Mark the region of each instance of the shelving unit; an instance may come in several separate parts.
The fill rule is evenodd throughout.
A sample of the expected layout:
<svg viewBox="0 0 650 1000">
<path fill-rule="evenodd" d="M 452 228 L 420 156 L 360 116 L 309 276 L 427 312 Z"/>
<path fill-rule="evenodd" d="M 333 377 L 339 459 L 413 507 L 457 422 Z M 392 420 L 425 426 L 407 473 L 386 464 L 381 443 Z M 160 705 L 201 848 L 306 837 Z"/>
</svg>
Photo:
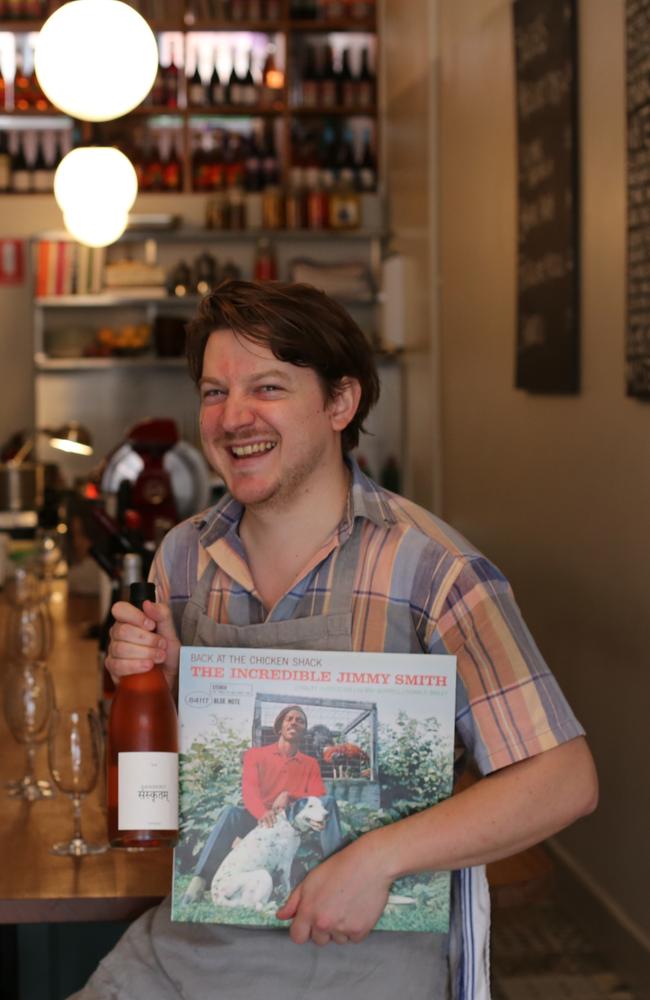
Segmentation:
<svg viewBox="0 0 650 1000">
<path fill-rule="evenodd" d="M 65 136 L 64 151 L 79 141 L 121 145 L 139 169 L 152 147 L 160 147 L 162 159 L 168 159 L 173 148 L 179 156 L 182 179 L 180 191 L 197 191 L 194 159 L 201 144 L 211 144 L 216 133 L 236 134 L 248 141 L 255 134 L 259 146 L 272 143 L 279 162 L 279 179 L 285 188 L 289 185 L 291 168 L 306 157 L 304 151 L 313 145 L 311 133 L 305 134 L 311 122 L 317 133 L 330 132 L 330 142 L 349 143 L 360 162 L 364 144 L 374 151 L 375 160 L 379 142 L 376 101 L 362 107 L 324 106 L 305 107 L 301 97 L 301 76 L 308 45 L 322 50 L 327 43 L 333 48 L 338 69 L 343 49 L 350 48 L 356 71 L 362 47 L 369 50 L 376 74 L 376 15 L 363 18 L 307 19 L 290 17 L 290 0 L 281 1 L 279 18 L 271 20 L 229 20 L 222 17 L 211 19 L 196 16 L 197 5 L 190 0 L 177 0 L 178 15 L 149 21 L 158 38 L 161 67 L 167 67 L 172 53 L 178 70 L 177 106 L 146 101 L 132 113 L 112 122 L 92 124 L 72 121 L 53 110 L 15 110 L 11 107 L 12 85 L 7 69 L 14 62 L 0 46 L 0 65 L 8 82 L 6 108 L 0 107 L 0 131 L 36 131 L 49 119 L 44 140 L 47 157 L 54 158 L 56 151 L 51 120 L 56 117 Z M 188 72 L 192 72 L 197 61 L 206 88 L 215 49 L 222 76 L 226 75 L 233 60 L 243 74 L 246 52 L 255 53 L 255 82 L 261 87 L 262 59 L 270 47 L 274 52 L 284 81 L 270 107 L 259 100 L 252 105 L 228 102 L 212 106 L 190 104 L 188 100 Z M 26 48 L 28 35 L 39 30 L 43 22 L 19 20 L 0 23 L 0 29 L 14 34 L 19 52 Z M 26 156 L 33 161 L 34 141 L 30 141 Z M 151 95 L 159 93 L 155 85 Z M 164 185 L 154 190 L 166 191 Z"/>
<path fill-rule="evenodd" d="M 45 295 L 34 300 L 34 352 L 36 425 L 50 426 L 75 418 L 90 428 L 100 455 L 115 447 L 127 427 L 146 416 L 164 415 L 175 419 L 183 438 L 197 445 L 197 400 L 183 357 L 156 357 L 153 344 L 147 351 L 129 356 L 91 357 L 59 357 L 51 351 L 58 331 L 65 336 L 80 328 L 90 334 L 104 326 L 143 322 L 153 325 L 159 316 L 191 317 L 201 298 L 196 295 L 176 297 L 157 289 L 150 294 L 142 290 L 114 289 L 91 295 Z M 363 453 L 375 473 L 388 454 L 401 454 L 402 372 L 398 354 L 382 351 L 377 326 L 380 300 L 381 260 L 387 234 L 382 228 L 322 233 L 286 230 L 223 232 L 187 227 L 163 230 L 128 230 L 119 242 L 106 250 L 109 261 L 129 252 L 137 256 L 145 240 L 156 240 L 159 263 L 170 267 L 182 253 L 186 258 L 206 248 L 220 259 L 238 262 L 244 278 L 249 278 L 256 244 L 262 234 L 274 242 L 280 278 L 288 278 L 292 259 L 307 255 L 311 261 L 338 264 L 345 260 L 365 265 L 373 280 L 373 294 L 364 300 L 339 299 L 375 342 L 383 386 L 382 406 L 369 422 L 374 436 L 364 441 Z M 80 462 L 65 457 L 60 464 L 72 478 Z M 62 232 L 43 232 L 43 239 L 66 239 Z"/>
</svg>

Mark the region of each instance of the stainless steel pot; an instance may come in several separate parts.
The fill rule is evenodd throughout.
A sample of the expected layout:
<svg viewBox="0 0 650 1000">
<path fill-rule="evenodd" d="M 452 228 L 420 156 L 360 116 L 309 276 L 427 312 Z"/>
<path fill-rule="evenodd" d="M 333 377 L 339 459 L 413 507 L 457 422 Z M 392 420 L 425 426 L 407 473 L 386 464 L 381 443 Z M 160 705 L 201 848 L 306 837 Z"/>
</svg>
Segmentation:
<svg viewBox="0 0 650 1000">
<path fill-rule="evenodd" d="M 35 510 L 42 506 L 45 481 L 45 466 L 40 463 L 22 463 L 16 466 L 9 463 L 0 463 L 0 511 L 16 511 Z"/>
</svg>

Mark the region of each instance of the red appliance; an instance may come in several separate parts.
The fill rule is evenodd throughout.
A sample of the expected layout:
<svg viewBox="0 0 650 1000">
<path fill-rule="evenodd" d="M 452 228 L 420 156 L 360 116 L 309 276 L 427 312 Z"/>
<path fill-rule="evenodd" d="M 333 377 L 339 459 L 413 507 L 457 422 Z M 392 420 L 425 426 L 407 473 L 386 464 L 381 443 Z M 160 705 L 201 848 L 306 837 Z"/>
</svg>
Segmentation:
<svg viewBox="0 0 650 1000">
<path fill-rule="evenodd" d="M 165 453 L 177 444 L 179 437 L 175 422 L 170 419 L 154 418 L 139 422 L 130 429 L 126 437 L 127 442 L 142 459 L 143 467 L 130 489 L 129 507 L 139 515 L 141 535 L 145 541 L 159 541 L 160 537 L 179 520 L 171 478 L 163 463 Z"/>
</svg>

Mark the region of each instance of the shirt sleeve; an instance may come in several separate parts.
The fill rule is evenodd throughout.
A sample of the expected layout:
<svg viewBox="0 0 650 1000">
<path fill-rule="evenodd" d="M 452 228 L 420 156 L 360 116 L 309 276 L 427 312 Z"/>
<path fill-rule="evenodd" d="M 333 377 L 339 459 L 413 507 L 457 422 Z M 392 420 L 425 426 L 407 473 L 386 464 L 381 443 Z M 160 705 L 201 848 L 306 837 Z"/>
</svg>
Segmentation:
<svg viewBox="0 0 650 1000">
<path fill-rule="evenodd" d="M 427 645 L 429 652 L 454 654 L 457 659 L 456 727 L 461 740 L 482 773 L 486 774 L 554 747 L 584 733 L 524 622 L 507 579 L 484 557 L 463 558 L 459 562 L 459 569 L 445 596 Z"/>
</svg>

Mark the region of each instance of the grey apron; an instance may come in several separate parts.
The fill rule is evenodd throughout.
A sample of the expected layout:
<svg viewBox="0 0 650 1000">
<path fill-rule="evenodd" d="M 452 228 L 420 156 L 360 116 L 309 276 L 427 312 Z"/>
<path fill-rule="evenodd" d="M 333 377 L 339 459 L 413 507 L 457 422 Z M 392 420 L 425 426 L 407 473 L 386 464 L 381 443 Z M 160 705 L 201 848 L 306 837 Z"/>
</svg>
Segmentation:
<svg viewBox="0 0 650 1000">
<path fill-rule="evenodd" d="M 169 898 L 135 922 L 108 957 L 101 964 L 84 991 L 73 1000 L 243 1000 L 446 1000 L 448 993 L 447 937 L 421 933 L 375 931 L 359 945 L 294 945 L 285 929 L 255 929 L 218 925 L 171 923 Z M 211 561 L 190 598 L 183 614 L 181 637 L 184 646 L 295 648 L 342 651 L 351 650 L 352 595 L 362 527 L 359 523 L 337 555 L 329 614 L 302 617 L 300 604 L 293 619 L 240 626 L 217 624 L 205 614 L 216 565 Z"/>
</svg>

